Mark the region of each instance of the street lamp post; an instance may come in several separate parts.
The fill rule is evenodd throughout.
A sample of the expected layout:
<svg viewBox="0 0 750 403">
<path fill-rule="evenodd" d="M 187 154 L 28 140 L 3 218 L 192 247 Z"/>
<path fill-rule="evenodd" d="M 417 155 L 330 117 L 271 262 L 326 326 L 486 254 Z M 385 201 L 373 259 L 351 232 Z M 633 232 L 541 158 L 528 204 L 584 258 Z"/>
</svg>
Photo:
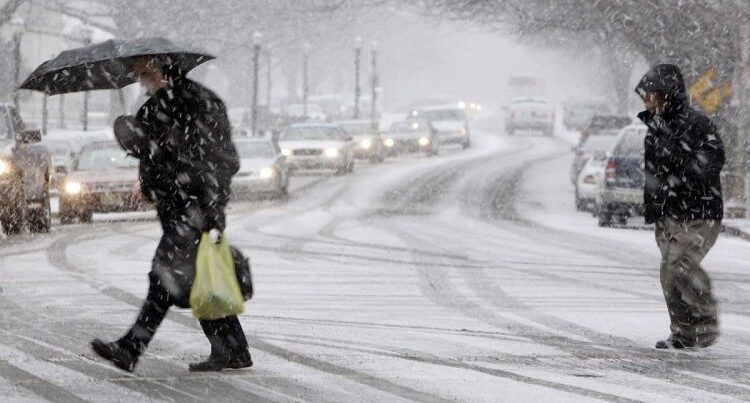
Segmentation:
<svg viewBox="0 0 750 403">
<path fill-rule="evenodd" d="M 266 75 L 266 79 L 267 83 L 266 84 L 267 88 L 266 93 L 266 102 L 267 114 L 270 114 L 271 106 L 272 79 L 272 56 L 271 52 L 272 48 L 270 44 L 266 45 L 267 68 Z"/>
<path fill-rule="evenodd" d="M 258 110 L 259 70 L 259 59 L 261 47 L 260 43 L 262 36 L 260 32 L 256 31 L 252 36 L 253 54 L 253 85 L 251 109 L 251 136 L 258 136 L 257 130 Z"/>
<path fill-rule="evenodd" d="M 88 131 L 88 124 L 90 97 L 90 91 L 86 90 L 84 94 L 82 117 L 82 123 L 84 131 Z M 83 37 L 82 41 L 85 47 L 92 43 L 92 31 L 86 28 L 83 32 Z"/>
<path fill-rule="evenodd" d="M 303 114 L 306 118 L 308 115 L 308 106 L 309 84 L 309 59 L 311 47 L 310 43 L 306 42 L 303 45 L 303 86 L 302 90 L 303 104 Z"/>
<path fill-rule="evenodd" d="M 377 111 L 377 87 L 378 83 L 377 62 L 377 47 L 378 43 L 374 40 L 371 45 L 371 60 L 372 64 L 371 67 L 372 71 L 371 84 L 371 104 L 370 117 L 374 129 L 376 125 Z"/>
<path fill-rule="evenodd" d="M 361 93 L 360 80 L 360 67 L 362 47 L 362 38 L 356 36 L 355 41 L 355 86 L 354 109 L 354 119 L 359 119 L 359 102 Z"/>
</svg>

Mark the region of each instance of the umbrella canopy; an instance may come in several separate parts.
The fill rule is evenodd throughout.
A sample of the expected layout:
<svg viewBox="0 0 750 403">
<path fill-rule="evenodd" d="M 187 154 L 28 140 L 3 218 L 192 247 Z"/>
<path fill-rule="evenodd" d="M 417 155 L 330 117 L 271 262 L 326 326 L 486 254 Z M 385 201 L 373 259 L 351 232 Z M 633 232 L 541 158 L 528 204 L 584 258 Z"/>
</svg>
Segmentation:
<svg viewBox="0 0 750 403">
<path fill-rule="evenodd" d="M 144 56 L 154 56 L 167 58 L 171 64 L 175 64 L 185 73 L 204 62 L 215 57 L 202 52 L 178 46 L 163 38 L 145 38 L 133 40 L 123 40 L 113 39 L 88 46 L 64 51 L 55 58 L 42 63 L 18 88 L 40 91 L 50 95 L 101 89 L 118 89 L 136 82 L 138 78 L 133 73 L 133 63 L 136 58 Z"/>
</svg>

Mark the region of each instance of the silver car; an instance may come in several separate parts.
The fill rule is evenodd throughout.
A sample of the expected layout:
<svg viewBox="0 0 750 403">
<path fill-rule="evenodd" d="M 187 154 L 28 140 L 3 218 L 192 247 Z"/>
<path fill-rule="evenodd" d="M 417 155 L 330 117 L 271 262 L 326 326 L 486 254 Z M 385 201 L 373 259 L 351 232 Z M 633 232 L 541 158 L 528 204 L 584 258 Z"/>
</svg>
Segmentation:
<svg viewBox="0 0 750 403">
<path fill-rule="evenodd" d="M 261 139 L 241 139 L 233 141 L 240 157 L 240 169 L 232 180 L 232 192 L 233 198 L 244 198 L 262 195 L 270 195 L 276 197 L 280 197 L 287 194 L 289 185 L 289 170 L 286 157 L 282 155 L 269 140 Z"/>
<path fill-rule="evenodd" d="M 382 138 L 377 127 L 378 123 L 367 120 L 344 120 L 332 122 L 345 130 L 353 138 L 356 143 L 355 154 L 355 158 L 362 159 L 369 159 L 370 162 L 382 162 L 385 158 L 385 149 Z"/>
<path fill-rule="evenodd" d="M 293 170 L 320 169 L 334 169 L 337 174 L 345 174 L 353 171 L 354 165 L 354 153 L 355 143 L 352 137 L 337 125 L 322 123 L 304 123 L 292 125 L 281 134 L 278 143 L 282 153 L 287 159 L 289 167 Z"/>
</svg>

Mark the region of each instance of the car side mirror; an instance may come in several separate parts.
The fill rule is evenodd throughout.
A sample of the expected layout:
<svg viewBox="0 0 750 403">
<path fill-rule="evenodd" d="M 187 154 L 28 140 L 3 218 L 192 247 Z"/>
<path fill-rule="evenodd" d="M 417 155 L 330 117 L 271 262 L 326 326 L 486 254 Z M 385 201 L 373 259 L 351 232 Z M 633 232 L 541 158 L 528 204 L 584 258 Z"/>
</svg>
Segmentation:
<svg viewBox="0 0 750 403">
<path fill-rule="evenodd" d="M 347 136 L 345 139 L 345 141 L 349 142 L 354 140 L 353 139 L 351 136 Z"/>
<path fill-rule="evenodd" d="M 604 152 L 595 152 L 593 155 L 593 159 L 597 161 L 603 161 L 607 158 L 607 154 Z"/>
<path fill-rule="evenodd" d="M 41 131 L 39 130 L 25 130 L 27 131 L 22 131 L 18 137 L 18 141 L 23 144 L 28 144 L 41 142 L 42 138 Z"/>
</svg>

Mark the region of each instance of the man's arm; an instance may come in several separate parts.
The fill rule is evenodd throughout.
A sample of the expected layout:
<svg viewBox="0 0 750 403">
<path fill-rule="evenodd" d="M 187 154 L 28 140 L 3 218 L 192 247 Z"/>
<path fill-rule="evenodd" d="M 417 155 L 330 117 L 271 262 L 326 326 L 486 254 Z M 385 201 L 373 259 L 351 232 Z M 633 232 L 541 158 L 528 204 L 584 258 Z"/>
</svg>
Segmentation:
<svg viewBox="0 0 750 403">
<path fill-rule="evenodd" d="M 715 124 L 708 117 L 701 116 L 696 121 L 691 131 L 695 136 L 693 144 L 681 143 L 682 149 L 693 154 L 691 159 L 686 167 L 690 175 L 701 181 L 707 181 L 719 175 L 725 163 L 725 152 L 724 145 L 719 135 Z"/>
</svg>

